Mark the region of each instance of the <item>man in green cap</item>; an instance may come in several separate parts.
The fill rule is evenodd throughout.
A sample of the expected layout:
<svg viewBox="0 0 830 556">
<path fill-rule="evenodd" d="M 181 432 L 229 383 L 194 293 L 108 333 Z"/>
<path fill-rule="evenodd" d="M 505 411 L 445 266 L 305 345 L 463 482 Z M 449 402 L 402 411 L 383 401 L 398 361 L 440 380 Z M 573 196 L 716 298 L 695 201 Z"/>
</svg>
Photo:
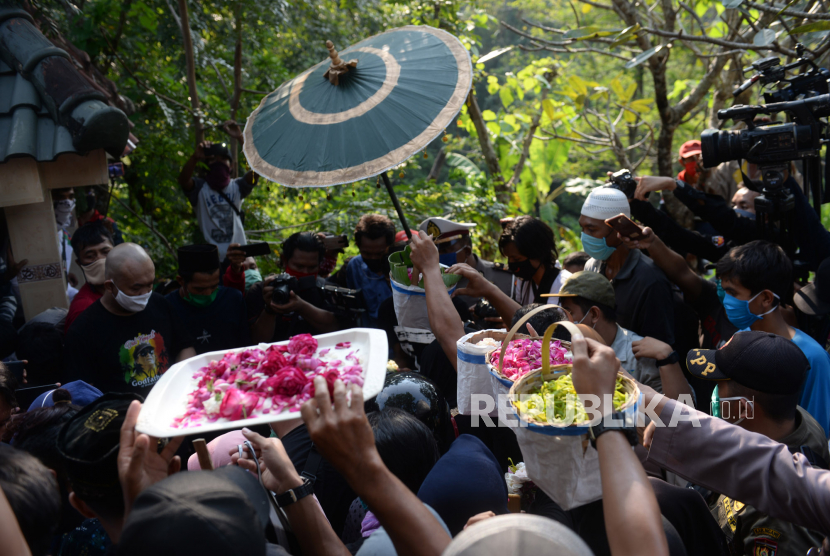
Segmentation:
<svg viewBox="0 0 830 556">
<path fill-rule="evenodd" d="M 603 274 L 586 271 L 581 271 L 572 275 L 566 280 L 558 294 L 560 305 L 570 313 L 575 323 L 584 324 L 593 328 L 614 351 L 622 366 L 638 381 L 649 386 L 671 398 L 676 399 L 682 394 L 691 394 L 692 390 L 685 378 L 678 362 L 680 358 L 668 344 L 651 337 L 644 338 L 618 325 L 616 321 L 616 301 L 614 288 L 611 283 Z"/>
</svg>

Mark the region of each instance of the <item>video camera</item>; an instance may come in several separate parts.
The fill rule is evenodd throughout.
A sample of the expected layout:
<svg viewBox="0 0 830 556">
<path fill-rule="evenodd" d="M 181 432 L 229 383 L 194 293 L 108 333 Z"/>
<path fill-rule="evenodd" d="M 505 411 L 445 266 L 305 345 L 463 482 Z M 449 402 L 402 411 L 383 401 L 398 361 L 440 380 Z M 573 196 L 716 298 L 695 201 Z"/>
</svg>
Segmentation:
<svg viewBox="0 0 830 556">
<path fill-rule="evenodd" d="M 619 190 L 623 192 L 629 200 L 633 199 L 636 190 L 637 184 L 636 180 L 633 178 L 629 169 L 622 169 L 610 175 L 609 182 L 605 184 L 605 187 Z"/>
<path fill-rule="evenodd" d="M 352 289 L 340 287 L 333 285 L 327 284 L 320 287 L 321 293 L 328 304 L 342 311 L 346 311 L 352 313 L 364 313 L 366 310 L 363 295 L 361 289 Z"/>
<path fill-rule="evenodd" d="M 823 201 L 830 200 L 830 194 L 822 190 L 820 151 L 827 139 L 824 135 L 825 122 L 820 120 L 830 115 L 830 72 L 803 57 L 804 47 L 800 43 L 796 48 L 800 59 L 782 67 L 778 58 L 771 57 L 756 61 L 744 71 L 754 70 L 758 72 L 732 93 L 737 96 L 758 81 L 764 85 L 788 83 L 788 87 L 764 94 L 766 105 L 738 105 L 718 111 L 718 119 L 745 123 L 746 129 L 730 130 L 706 129 L 701 136 L 703 167 L 710 168 L 723 162 L 744 160 L 758 165 L 763 183 L 759 185 L 745 177 L 745 186 L 761 193 L 755 202 L 758 225 L 763 237 L 778 242 L 791 256 L 795 249 L 791 236 L 792 224 L 791 213 L 794 206 L 794 196 L 783 184 L 791 162 L 799 159 L 803 161 L 806 195 L 813 194 L 814 205 L 818 212 Z M 792 121 L 785 123 L 756 124 L 756 116 L 777 114 L 781 112 L 788 114 Z M 788 71 L 808 65 L 812 68 L 807 72 L 790 79 L 785 78 Z M 777 229 L 772 225 L 778 221 Z"/>
</svg>

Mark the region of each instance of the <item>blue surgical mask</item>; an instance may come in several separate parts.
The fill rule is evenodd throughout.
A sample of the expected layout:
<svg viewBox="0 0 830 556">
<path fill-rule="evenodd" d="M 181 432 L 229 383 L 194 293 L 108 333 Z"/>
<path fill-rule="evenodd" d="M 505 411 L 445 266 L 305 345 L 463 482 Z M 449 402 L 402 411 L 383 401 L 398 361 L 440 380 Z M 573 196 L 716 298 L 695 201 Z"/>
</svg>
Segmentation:
<svg viewBox="0 0 830 556">
<path fill-rule="evenodd" d="M 721 281 L 722 280 L 718 279 L 716 280 L 717 294 L 719 299 L 722 304 L 723 304 L 725 295 L 726 295 L 724 290 L 723 290 Z"/>
<path fill-rule="evenodd" d="M 458 263 L 457 258 L 458 252 L 439 254 L 439 263 L 445 266 L 450 267 Z"/>
<path fill-rule="evenodd" d="M 739 215 L 750 219 L 755 220 L 756 216 L 756 214 L 746 210 L 737 208 L 734 208 L 735 213 Z"/>
<path fill-rule="evenodd" d="M 762 319 L 762 317 L 776 310 L 778 305 L 761 315 L 757 315 L 751 312 L 748 305 L 763 292 L 760 292 L 747 301 L 739 300 L 727 293 L 724 294 L 723 304 L 725 309 L 728 320 L 739 329 L 742 330 L 749 328 L 755 322 Z M 778 299 L 780 299 L 778 295 L 772 294 Z"/>
<path fill-rule="evenodd" d="M 590 256 L 595 259 L 603 261 L 607 260 L 616 250 L 616 247 L 611 247 L 607 245 L 606 238 L 596 238 L 587 234 L 582 231 L 581 238 L 584 251 Z"/>
<path fill-rule="evenodd" d="M 256 269 L 249 269 L 244 271 L 245 277 L 245 290 L 247 291 L 254 284 L 258 282 L 262 281 L 262 276 L 260 272 Z"/>
</svg>

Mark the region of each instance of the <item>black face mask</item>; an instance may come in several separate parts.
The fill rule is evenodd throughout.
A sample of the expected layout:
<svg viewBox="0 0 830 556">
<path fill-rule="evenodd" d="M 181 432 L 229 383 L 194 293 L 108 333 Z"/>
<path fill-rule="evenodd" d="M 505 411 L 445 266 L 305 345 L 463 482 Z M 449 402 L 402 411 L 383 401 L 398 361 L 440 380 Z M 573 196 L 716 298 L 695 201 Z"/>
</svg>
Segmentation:
<svg viewBox="0 0 830 556">
<path fill-rule="evenodd" d="M 515 276 L 524 280 L 530 280 L 535 274 L 539 267 L 533 267 L 533 266 L 529 259 L 517 262 L 508 262 L 508 271 L 515 275 Z"/>
<path fill-rule="evenodd" d="M 385 257 L 380 259 L 364 259 L 365 263 L 371 272 L 377 273 L 384 272 L 384 273 L 389 271 L 389 262 Z"/>
</svg>

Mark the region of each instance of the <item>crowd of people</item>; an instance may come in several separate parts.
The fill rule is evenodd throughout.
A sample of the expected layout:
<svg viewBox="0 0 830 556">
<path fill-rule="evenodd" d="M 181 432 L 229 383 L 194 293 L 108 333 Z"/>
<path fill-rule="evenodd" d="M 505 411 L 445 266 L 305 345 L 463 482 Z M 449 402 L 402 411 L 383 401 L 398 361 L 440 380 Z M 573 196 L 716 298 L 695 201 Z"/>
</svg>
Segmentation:
<svg viewBox="0 0 830 556">
<path fill-rule="evenodd" d="M 359 254 L 343 260 L 343 245 L 324 232 L 294 232 L 279 245 L 281 273 L 264 275 L 246 249 L 243 200 L 258 183 L 252 172 L 232 180 L 230 151 L 218 144 L 202 143 L 183 169 L 178 181 L 196 215 L 206 243 L 179 246 L 176 277 L 161 277 L 144 247 L 122 239 L 115 223 L 93 210 L 76 214 L 73 190 L 56 190 L 52 200 L 71 302 L 68 309 L 53 308 L 16 326 L 14 276 L 24 263 L 4 255 L 0 275 L 0 322 L 4 363 L 0 365 L 0 554 L 70 555 L 203 553 L 413 555 L 463 554 L 760 555 L 825 553 L 830 532 L 830 354 L 830 235 L 805 199 L 794 165 L 785 185 L 795 195 L 793 249 L 786 250 L 755 223 L 755 188 L 739 182 L 757 177 L 757 168 L 730 163 L 704 170 L 697 140 L 680 147 L 678 178 L 640 177 L 633 195 L 608 185 L 590 191 L 579 218 L 583 251 L 560 257 L 555 231 L 538 217 L 504 218 L 497 248 L 505 264 L 484 260 L 477 252 L 472 225 L 434 214 L 407 235 L 384 214 L 363 214 L 351 235 Z M 478 411 L 459 387 L 460 340 L 474 331 L 510 329 L 522 320 L 520 332 L 539 338 L 556 321 L 573 322 L 581 334 L 557 330 L 554 337 L 571 342 L 573 387 L 580 396 L 612 396 L 619 371 L 636 381 L 650 417 L 635 426 L 594 424 L 579 453 L 598 457 L 602 498 L 568 508 L 528 476 L 518 507 L 509 484 L 524 458 L 516 433 L 503 412 Z M 378 328 L 387 332 L 389 371 L 382 393 L 365 401 L 360 387 L 316 377 L 313 398 L 303 405 L 298 419 L 204 435 L 209 456 L 195 452 L 194 436 L 159 439 L 135 431 L 143 400 L 173 364 L 201 354 L 355 328 Z M 390 256 L 403 251 L 422 280 L 427 324 L 416 327 L 400 312 L 402 289 L 390 277 Z M 644 225 L 632 236 L 615 230 L 606 221 L 621 214 Z M 599 403 L 600 416 L 617 416 L 609 403 Z M 445 273 L 461 277 L 453 288 L 445 286 Z M 68 273 L 73 262 L 82 270 L 82 282 Z"/>
</svg>

